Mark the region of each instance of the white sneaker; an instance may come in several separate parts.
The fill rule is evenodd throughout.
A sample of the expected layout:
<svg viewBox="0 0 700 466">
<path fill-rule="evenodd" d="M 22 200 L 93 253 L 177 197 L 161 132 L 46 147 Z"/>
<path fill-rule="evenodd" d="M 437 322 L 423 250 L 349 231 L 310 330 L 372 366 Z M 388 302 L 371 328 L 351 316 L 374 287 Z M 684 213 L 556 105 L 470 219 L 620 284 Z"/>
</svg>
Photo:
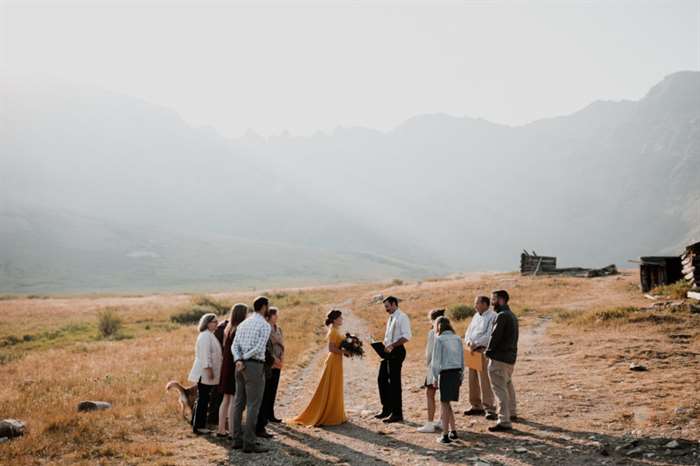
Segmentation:
<svg viewBox="0 0 700 466">
<path fill-rule="evenodd" d="M 435 424 L 428 421 L 425 425 L 417 429 L 417 432 L 424 433 L 435 433 L 436 431 Z"/>
<path fill-rule="evenodd" d="M 439 420 L 434 422 L 434 426 L 436 431 L 442 431 L 442 422 Z"/>
</svg>

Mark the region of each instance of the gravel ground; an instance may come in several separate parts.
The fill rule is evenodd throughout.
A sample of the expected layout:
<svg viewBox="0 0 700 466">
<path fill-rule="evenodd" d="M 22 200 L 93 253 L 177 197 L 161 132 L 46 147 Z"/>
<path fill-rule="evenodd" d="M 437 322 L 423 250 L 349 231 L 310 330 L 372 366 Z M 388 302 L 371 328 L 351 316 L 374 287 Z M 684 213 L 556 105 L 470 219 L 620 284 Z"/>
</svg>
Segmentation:
<svg viewBox="0 0 700 466">
<path fill-rule="evenodd" d="M 700 464 L 698 440 L 686 441 L 680 438 L 677 446 L 671 442 L 673 437 L 640 436 L 638 432 L 606 432 L 619 429 L 603 421 L 614 407 L 614 402 L 605 390 L 587 392 L 576 385 L 578 378 L 587 376 L 575 370 L 567 374 L 566 357 L 554 350 L 561 342 L 549 341 L 544 333 L 549 321 L 540 317 L 523 325 L 519 360 L 514 378 L 519 398 L 519 414 L 523 420 L 515 424 L 513 433 L 493 435 L 486 430 L 491 421 L 458 415 L 459 442 L 446 446 L 436 443 L 437 434 L 420 434 L 415 431 L 424 422 L 424 392 L 419 387 L 424 373 L 418 362 L 404 365 L 404 401 L 406 422 L 387 426 L 371 416 L 379 409 L 376 379 L 378 360 L 372 353 L 362 360 L 345 360 L 345 402 L 350 421 L 345 425 L 326 428 L 310 428 L 274 424 L 269 428 L 276 438 L 262 442 L 272 450 L 266 454 L 248 455 L 238 451 L 230 451 L 224 463 L 239 465 L 307 465 L 326 464 L 381 465 L 468 464 L 481 466 L 494 465 L 685 464 Z M 278 416 L 290 417 L 301 410 L 312 394 L 327 349 L 321 347 L 306 367 L 285 374 L 278 401 Z M 351 312 L 352 300 L 341 305 L 345 312 L 345 327 L 359 334 L 366 334 L 367 325 Z M 462 400 L 455 406 L 459 413 L 466 409 L 466 389 L 462 389 Z M 224 448 L 227 443 L 211 441 Z"/>
</svg>

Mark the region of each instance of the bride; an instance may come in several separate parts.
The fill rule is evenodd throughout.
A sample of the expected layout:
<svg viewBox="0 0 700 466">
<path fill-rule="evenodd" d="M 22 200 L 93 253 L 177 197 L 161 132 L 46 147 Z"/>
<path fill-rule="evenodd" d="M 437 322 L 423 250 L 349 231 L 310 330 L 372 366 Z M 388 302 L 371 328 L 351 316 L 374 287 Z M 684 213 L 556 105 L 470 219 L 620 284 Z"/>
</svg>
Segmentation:
<svg viewBox="0 0 700 466">
<path fill-rule="evenodd" d="M 329 328 L 327 338 L 329 352 L 325 361 L 324 371 L 313 396 L 304 411 L 295 418 L 286 422 L 293 424 L 299 424 L 308 426 L 333 425 L 341 424 L 347 421 L 344 404 L 343 383 L 343 365 L 342 356 L 350 354 L 339 347 L 344 338 L 339 330 L 343 322 L 342 314 L 340 310 L 335 309 L 328 312 L 325 324 Z"/>
</svg>

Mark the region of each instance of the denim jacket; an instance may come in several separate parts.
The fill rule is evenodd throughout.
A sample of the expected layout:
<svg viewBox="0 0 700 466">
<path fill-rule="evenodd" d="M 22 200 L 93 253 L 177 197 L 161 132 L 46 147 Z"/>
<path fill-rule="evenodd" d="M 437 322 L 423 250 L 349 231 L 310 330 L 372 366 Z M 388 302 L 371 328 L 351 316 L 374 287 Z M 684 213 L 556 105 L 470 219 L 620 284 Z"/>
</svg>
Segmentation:
<svg viewBox="0 0 700 466">
<path fill-rule="evenodd" d="M 435 337 L 435 346 L 434 344 L 431 366 L 432 372 L 435 379 L 439 379 L 440 372 L 452 369 L 459 369 L 464 370 L 464 352 L 462 338 L 450 331 L 446 331 Z"/>
</svg>

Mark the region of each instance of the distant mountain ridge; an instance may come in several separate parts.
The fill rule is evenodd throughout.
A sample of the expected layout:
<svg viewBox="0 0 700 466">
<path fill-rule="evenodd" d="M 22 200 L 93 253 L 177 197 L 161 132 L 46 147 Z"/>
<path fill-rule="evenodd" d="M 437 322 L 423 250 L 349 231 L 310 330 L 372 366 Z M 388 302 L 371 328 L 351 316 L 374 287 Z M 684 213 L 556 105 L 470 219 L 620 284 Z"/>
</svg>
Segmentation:
<svg viewBox="0 0 700 466">
<path fill-rule="evenodd" d="M 415 116 L 389 132 L 347 127 L 305 138 L 247 136 L 229 141 L 210 128 L 190 128 L 173 112 L 129 97 L 52 82 L 17 82 L 7 78 L 0 92 L 4 108 L 0 128 L 0 243 L 0 292 L 163 289 L 222 288 L 280 282 L 299 283 L 424 276 L 459 271 L 515 269 L 521 248 L 559 256 L 561 265 L 599 266 L 648 254 L 673 252 L 700 231 L 700 72 L 686 71 L 670 75 L 637 101 L 595 102 L 575 113 L 512 127 L 477 119 L 439 114 Z M 151 252 L 149 241 L 171 245 Z M 104 234 L 114 224 L 124 235 Z M 94 240 L 97 247 L 87 250 L 79 246 Z"/>
</svg>

